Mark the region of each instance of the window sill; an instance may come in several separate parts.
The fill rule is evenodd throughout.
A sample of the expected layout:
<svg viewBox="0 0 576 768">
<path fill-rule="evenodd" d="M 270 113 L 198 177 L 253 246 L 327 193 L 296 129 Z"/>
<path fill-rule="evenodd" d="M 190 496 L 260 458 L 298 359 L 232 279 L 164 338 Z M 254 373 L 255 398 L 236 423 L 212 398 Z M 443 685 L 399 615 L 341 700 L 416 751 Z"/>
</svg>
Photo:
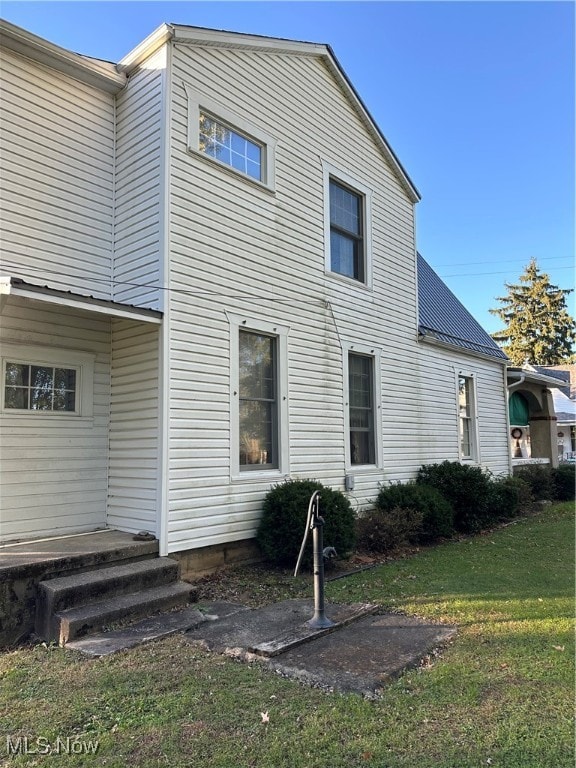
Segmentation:
<svg viewBox="0 0 576 768">
<path fill-rule="evenodd" d="M 272 469 L 268 470 L 257 470 L 231 474 L 230 480 L 234 483 L 247 483 L 257 481 L 264 481 L 277 482 L 288 478 L 289 474 L 276 469 Z"/>
<path fill-rule="evenodd" d="M 4 410 L 0 412 L 0 417 L 5 425 L 10 425 L 10 423 L 19 424 L 24 420 L 28 420 L 30 424 L 45 426 L 62 425 L 64 422 L 66 425 L 83 424 L 93 424 L 94 420 L 94 416 L 84 416 L 76 414 L 68 414 L 55 412 L 51 413 L 36 411 L 15 413 Z"/>
<path fill-rule="evenodd" d="M 188 153 L 199 158 L 210 166 L 214 166 L 230 175 L 236 179 L 240 179 L 272 195 L 275 195 L 275 188 L 265 182 L 260 181 L 248 175 L 221 161 L 195 149 L 188 147 Z"/>
<path fill-rule="evenodd" d="M 346 474 L 358 475 L 370 474 L 368 475 L 382 473 L 383 469 L 382 467 L 375 465 L 353 465 L 346 468 Z"/>
<path fill-rule="evenodd" d="M 371 283 L 366 283 L 336 272 L 325 270 L 325 276 L 330 279 L 341 283 L 347 287 L 353 287 L 364 292 L 373 292 L 373 287 Z"/>
</svg>

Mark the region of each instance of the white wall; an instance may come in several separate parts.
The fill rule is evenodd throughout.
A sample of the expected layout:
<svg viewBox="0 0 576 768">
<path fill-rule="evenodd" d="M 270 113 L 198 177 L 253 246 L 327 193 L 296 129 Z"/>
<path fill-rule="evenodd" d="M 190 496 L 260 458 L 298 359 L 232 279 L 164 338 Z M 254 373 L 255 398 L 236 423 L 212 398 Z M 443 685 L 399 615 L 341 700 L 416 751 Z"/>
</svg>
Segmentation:
<svg viewBox="0 0 576 768">
<path fill-rule="evenodd" d="M 110 321 L 106 316 L 100 317 L 9 297 L 4 305 L 0 330 L 1 352 L 9 358 L 16 353 L 21 360 L 34 356 L 33 350 L 35 346 L 54 355 L 71 355 L 73 359 L 87 359 L 93 362 L 93 378 L 92 382 L 93 402 L 84 402 L 81 416 L 37 413 L 17 414 L 0 411 L 0 463 L 2 468 L 0 492 L 0 540 L 60 535 L 67 533 L 93 530 L 106 526 L 107 467 L 110 377 L 109 373 Z"/>
<path fill-rule="evenodd" d="M 169 326 L 172 383 L 170 395 L 170 482 L 169 548 L 173 551 L 245 538 L 254 535 L 264 494 L 278 476 L 230 478 L 230 386 L 230 327 L 226 312 L 234 312 L 256 322 L 276 322 L 288 327 L 290 476 L 316 478 L 341 489 L 346 471 L 342 342 L 360 342 L 381 351 L 383 467 L 357 475 L 353 503 L 364 504 L 376 494 L 379 481 L 408 478 L 419 464 L 420 454 L 409 436 L 416 424 L 417 381 L 412 374 L 417 364 L 415 263 L 412 204 L 364 126 L 321 60 L 278 53 L 183 48 L 174 52 L 171 190 L 171 284 Z M 187 100 L 185 87 L 206 94 L 276 139 L 276 190 L 274 194 L 186 151 Z M 341 169 L 371 191 L 374 273 L 372 291 L 325 274 L 323 160 Z"/>
<path fill-rule="evenodd" d="M 421 392 L 420 403 L 422 418 L 415 432 L 422 452 L 422 463 L 431 463 L 446 460 L 459 461 L 457 377 L 460 372 L 464 375 L 473 377 L 475 381 L 477 428 L 479 451 L 479 464 L 497 475 L 508 474 L 510 470 L 507 422 L 507 392 L 504 366 L 499 363 L 436 346 L 423 342 L 420 349 L 420 376 Z"/>
<path fill-rule="evenodd" d="M 163 99 L 166 64 L 166 48 L 162 48 L 142 64 L 140 68 L 131 74 L 127 85 L 117 97 L 117 122 L 115 190 L 116 202 L 114 226 L 115 254 L 113 269 L 114 286 L 113 297 L 116 301 L 159 309 L 162 301 L 159 286 L 162 280 L 160 250 L 160 203 L 163 191 L 161 129 L 163 118 Z"/>
<path fill-rule="evenodd" d="M 0 70 L 2 89 L 2 118 L 0 122 L 2 161 L 2 182 L 0 194 L 2 213 L 1 272 L 27 281 L 110 299 L 112 228 L 112 205 L 114 149 L 114 97 L 4 49 L 0 53 Z"/>
<path fill-rule="evenodd" d="M 108 527 L 136 533 L 143 530 L 159 535 L 159 499 L 161 484 L 159 472 L 159 389 L 158 356 L 159 326 L 116 319 L 112 321 L 112 363 L 108 517 Z"/>
</svg>

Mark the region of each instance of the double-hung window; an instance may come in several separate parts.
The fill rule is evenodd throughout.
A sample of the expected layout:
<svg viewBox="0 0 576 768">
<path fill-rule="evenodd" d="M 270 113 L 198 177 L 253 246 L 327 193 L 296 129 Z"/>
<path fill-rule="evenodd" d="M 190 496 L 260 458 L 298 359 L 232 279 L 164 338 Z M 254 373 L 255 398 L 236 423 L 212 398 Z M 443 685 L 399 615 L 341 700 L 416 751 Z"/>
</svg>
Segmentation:
<svg viewBox="0 0 576 768">
<path fill-rule="evenodd" d="M 327 273 L 333 276 L 339 276 L 355 282 L 358 286 L 370 288 L 372 284 L 371 255 L 372 250 L 371 225 L 371 190 L 346 173 L 323 161 L 324 187 L 325 248 L 325 268 Z"/>
<path fill-rule="evenodd" d="M 330 271 L 352 278 L 361 282 L 365 281 L 363 218 L 363 199 L 361 195 L 331 179 L 329 185 L 330 207 Z"/>
<path fill-rule="evenodd" d="M 266 321 L 228 313 L 230 326 L 231 377 L 230 432 L 230 472 L 232 480 L 248 480 L 260 472 L 270 476 L 287 474 L 289 470 L 288 383 L 288 327 Z"/>
<path fill-rule="evenodd" d="M 239 465 L 242 470 L 248 470 L 252 468 L 269 469 L 278 467 L 278 428 L 277 423 L 278 401 L 277 350 L 277 338 L 254 332 L 241 330 L 239 337 Z"/>
<path fill-rule="evenodd" d="M 372 465 L 376 463 L 375 428 L 374 366 L 374 358 L 366 355 L 349 353 L 348 360 L 348 378 L 350 461 L 350 465 Z"/>
<path fill-rule="evenodd" d="M 473 377 L 460 374 L 458 376 L 458 406 L 459 428 L 459 444 L 460 458 L 464 460 L 477 460 L 477 442 L 475 408 L 474 381 Z"/>
</svg>

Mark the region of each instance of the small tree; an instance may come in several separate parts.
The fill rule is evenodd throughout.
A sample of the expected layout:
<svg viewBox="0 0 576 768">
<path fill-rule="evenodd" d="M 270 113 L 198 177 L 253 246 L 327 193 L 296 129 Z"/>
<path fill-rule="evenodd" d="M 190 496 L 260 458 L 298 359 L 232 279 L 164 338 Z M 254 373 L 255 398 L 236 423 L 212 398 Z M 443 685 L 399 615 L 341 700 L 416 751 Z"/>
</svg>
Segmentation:
<svg viewBox="0 0 576 768">
<path fill-rule="evenodd" d="M 533 258 L 519 278 L 519 284 L 504 284 L 509 293 L 503 297 L 496 297 L 502 307 L 488 310 L 505 322 L 506 328 L 493 334 L 494 340 L 499 343 L 514 365 L 520 366 L 525 363 L 541 365 L 553 365 L 569 360 L 573 352 L 573 344 L 576 339 L 576 323 L 567 310 L 566 297 L 572 289 L 562 289 L 550 283 L 549 275 L 540 272 L 536 259 Z"/>
</svg>

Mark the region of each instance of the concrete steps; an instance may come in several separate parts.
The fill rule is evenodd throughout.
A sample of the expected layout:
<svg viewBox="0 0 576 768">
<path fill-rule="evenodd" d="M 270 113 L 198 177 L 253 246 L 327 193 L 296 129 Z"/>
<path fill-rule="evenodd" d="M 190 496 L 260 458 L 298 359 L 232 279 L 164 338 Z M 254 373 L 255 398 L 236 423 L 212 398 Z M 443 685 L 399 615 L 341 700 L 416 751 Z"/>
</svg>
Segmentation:
<svg viewBox="0 0 576 768">
<path fill-rule="evenodd" d="M 40 582 L 38 586 L 38 597 L 36 617 L 36 634 L 43 639 L 63 645 L 70 641 L 99 631 L 115 622 L 138 619 L 162 611 L 167 611 L 187 605 L 195 597 L 196 589 L 191 585 L 178 581 L 178 563 L 170 558 L 160 558 L 126 562 L 121 564 L 73 574 Z"/>
</svg>

